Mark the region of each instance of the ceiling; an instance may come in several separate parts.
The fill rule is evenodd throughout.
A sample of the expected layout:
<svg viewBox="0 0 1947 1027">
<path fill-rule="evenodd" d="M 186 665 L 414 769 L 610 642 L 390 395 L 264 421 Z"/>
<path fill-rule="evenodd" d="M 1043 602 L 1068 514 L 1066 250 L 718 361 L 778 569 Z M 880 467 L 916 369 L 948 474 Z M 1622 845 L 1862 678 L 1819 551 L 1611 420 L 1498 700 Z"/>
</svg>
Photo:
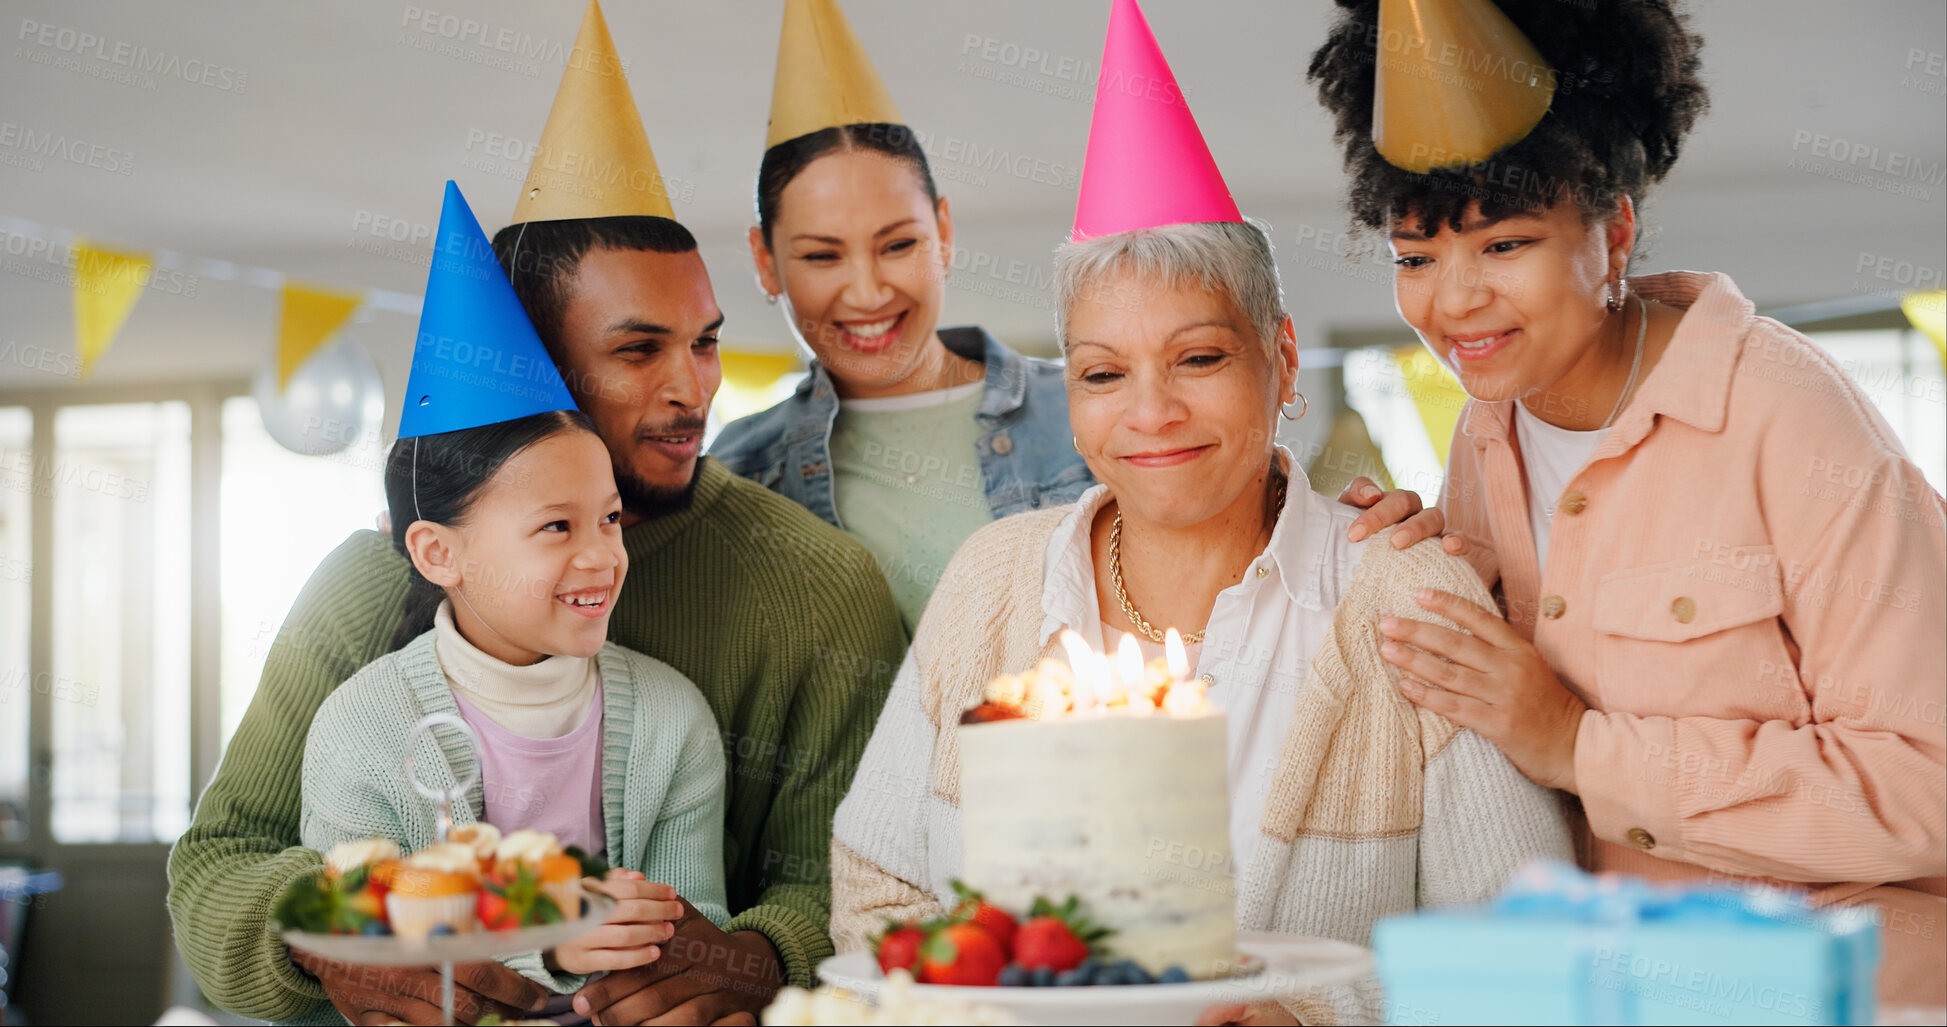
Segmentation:
<svg viewBox="0 0 1947 1027">
<path fill-rule="evenodd" d="M 538 139 L 583 0 L 337 0 L 327 3 L 203 0 L 192 8 L 133 0 L 12 0 L 0 77 L 0 390 L 74 388 L 71 366 L 22 355 L 72 347 L 72 301 L 59 266 L 30 253 L 34 237 L 81 237 L 165 254 L 179 272 L 145 293 L 93 380 L 107 384 L 248 376 L 270 353 L 278 296 L 258 268 L 317 283 L 400 294 L 380 302 L 406 312 L 422 288 L 443 179 L 456 178 L 491 233 L 514 205 L 524 153 Z M 1947 152 L 1940 53 L 1947 48 L 1947 6 L 1936 0 L 1691 0 L 1714 102 L 1677 171 L 1646 212 L 1657 235 L 1648 263 L 1729 271 L 1762 307 L 1891 290 L 1947 266 Z M 1050 339 L 1045 259 L 1070 222 L 1093 93 L 1079 73 L 1099 61 L 1106 0 L 845 0 L 851 22 L 933 159 L 942 190 L 953 200 L 961 249 L 948 297 L 949 322 L 977 321 L 1032 349 Z M 1383 268 L 1337 257 L 1339 162 L 1302 72 L 1332 8 L 1321 0 L 1149 0 L 1145 9 L 1242 208 L 1271 222 L 1304 343 L 1395 323 Z M 736 348 L 783 353 L 793 346 L 783 321 L 755 290 L 744 235 L 767 112 L 780 6 L 775 0 L 610 0 L 605 11 L 664 174 L 678 186 L 677 215 L 699 235 Z M 397 392 L 409 361 L 413 315 L 370 307 L 350 330 Z M 38 156 L 25 133 L 89 146 L 94 168 Z M 1842 167 L 1826 137 L 1877 150 Z"/>
</svg>

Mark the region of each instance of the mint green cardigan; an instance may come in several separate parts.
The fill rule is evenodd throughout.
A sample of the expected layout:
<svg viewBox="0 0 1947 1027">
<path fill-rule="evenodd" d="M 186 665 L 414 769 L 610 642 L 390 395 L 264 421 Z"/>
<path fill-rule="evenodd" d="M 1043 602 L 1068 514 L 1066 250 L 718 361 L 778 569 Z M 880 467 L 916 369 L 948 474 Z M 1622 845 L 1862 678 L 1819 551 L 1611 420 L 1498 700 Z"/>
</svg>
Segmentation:
<svg viewBox="0 0 1947 1027">
<path fill-rule="evenodd" d="M 665 663 L 610 642 L 596 655 L 603 685 L 601 784 L 608 860 L 612 865 L 642 872 L 649 880 L 669 884 L 719 927 L 728 921 L 723 854 L 726 766 L 715 718 L 694 684 Z M 323 702 L 312 722 L 303 758 L 300 830 L 304 846 L 323 852 L 339 842 L 370 837 L 390 838 L 410 853 L 437 841 L 436 810 L 407 780 L 402 763 L 408 738 L 418 720 L 427 714 L 459 712 L 434 650 L 436 631 L 427 631 L 398 651 L 367 665 Z M 461 777 L 476 776 L 465 801 L 453 809 L 454 824 L 478 822 L 484 808 L 476 756 L 459 730 L 438 724 L 415 747 L 415 775 L 428 787 L 450 789 Z M 504 960 L 507 965 L 559 994 L 580 989 L 583 976 L 547 972 L 537 951 Z"/>
</svg>

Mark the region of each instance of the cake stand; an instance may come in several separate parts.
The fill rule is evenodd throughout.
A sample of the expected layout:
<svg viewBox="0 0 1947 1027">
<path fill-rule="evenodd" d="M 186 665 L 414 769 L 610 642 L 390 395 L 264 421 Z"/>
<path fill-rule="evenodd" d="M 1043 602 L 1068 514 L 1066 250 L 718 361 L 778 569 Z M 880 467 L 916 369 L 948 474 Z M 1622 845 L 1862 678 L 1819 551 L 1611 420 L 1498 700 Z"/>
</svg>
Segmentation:
<svg viewBox="0 0 1947 1027">
<path fill-rule="evenodd" d="M 510 931 L 483 930 L 415 939 L 384 935 L 319 934 L 292 930 L 280 934 L 289 946 L 332 960 L 358 965 L 441 968 L 441 1008 L 443 1024 L 454 1024 L 454 964 L 487 960 L 555 947 L 573 940 L 603 924 L 616 903 L 609 895 L 584 887 L 582 916 L 562 923 L 531 926 Z M 464 720 L 454 714 L 434 713 L 420 719 L 408 741 L 404 761 L 405 774 L 415 790 L 437 808 L 436 832 L 438 841 L 445 842 L 451 830 L 453 803 L 464 800 L 468 791 L 478 779 L 478 738 Z M 415 773 L 414 752 L 421 737 L 440 724 L 457 729 L 476 755 L 471 773 L 446 790 L 423 784 Z"/>
</svg>

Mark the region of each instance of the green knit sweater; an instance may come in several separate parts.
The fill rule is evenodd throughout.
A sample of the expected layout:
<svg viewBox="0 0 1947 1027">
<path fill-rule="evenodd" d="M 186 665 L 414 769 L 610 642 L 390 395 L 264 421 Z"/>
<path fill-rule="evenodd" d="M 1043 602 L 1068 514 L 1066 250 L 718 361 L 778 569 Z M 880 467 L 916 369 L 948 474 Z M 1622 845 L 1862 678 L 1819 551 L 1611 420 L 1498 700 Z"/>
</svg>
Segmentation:
<svg viewBox="0 0 1947 1027">
<path fill-rule="evenodd" d="M 776 946 L 791 983 L 811 986 L 816 962 L 833 952 L 828 932 L 830 828 L 904 652 L 905 640 L 886 581 L 866 549 L 795 504 L 705 459 L 687 510 L 636 524 L 623 533 L 631 565 L 609 626 L 612 641 L 666 662 L 696 683 L 717 720 L 730 770 L 724 859 L 732 930 L 757 929 Z M 262 680 L 188 829 L 171 853 L 169 901 L 178 948 L 207 996 L 225 1009 L 263 1019 L 297 1020 L 324 999 L 320 985 L 294 965 L 267 923 L 271 907 L 292 880 L 321 866 L 320 854 L 300 845 L 301 759 L 311 719 L 326 696 L 385 652 L 402 615 L 408 565 L 381 533 L 357 532 L 325 560 L 296 600 L 267 658 Z"/>
<path fill-rule="evenodd" d="M 714 718 L 696 688 L 668 665 L 609 642 L 597 654 L 604 698 L 600 771 L 605 847 L 610 862 L 672 886 L 717 925 L 727 922 L 722 856 L 725 762 Z M 449 681 L 435 652 L 436 631 L 428 631 L 400 650 L 368 665 L 323 702 L 312 722 L 304 753 L 301 839 L 305 846 L 321 853 L 342 842 L 374 837 L 389 838 L 410 853 L 438 841 L 436 809 L 416 792 L 402 765 L 413 726 L 427 714 L 460 715 Z M 439 723 L 416 745 L 414 775 L 427 787 L 451 790 L 460 778 L 478 773 L 478 756 L 457 728 Z M 550 972 L 537 951 L 502 961 L 558 994 L 576 991 L 586 982 L 583 975 Z M 485 806 L 483 784 L 476 775 L 465 801 L 453 807 L 454 824 L 477 823 Z"/>
</svg>

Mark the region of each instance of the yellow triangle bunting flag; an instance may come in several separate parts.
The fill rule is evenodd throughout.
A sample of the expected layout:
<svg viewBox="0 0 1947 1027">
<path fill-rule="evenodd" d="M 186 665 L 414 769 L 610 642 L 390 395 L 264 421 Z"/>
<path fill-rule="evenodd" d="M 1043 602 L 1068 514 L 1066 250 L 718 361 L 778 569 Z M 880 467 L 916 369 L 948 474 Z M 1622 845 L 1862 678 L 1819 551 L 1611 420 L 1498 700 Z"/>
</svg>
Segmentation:
<svg viewBox="0 0 1947 1027">
<path fill-rule="evenodd" d="M 361 297 L 286 282 L 282 290 L 282 304 L 277 344 L 279 389 L 286 387 L 297 368 L 327 341 L 361 304 Z"/>
<path fill-rule="evenodd" d="M 72 246 L 76 344 L 83 380 L 89 376 L 96 361 L 111 347 L 142 291 L 149 282 L 154 259 L 149 255 L 106 250 L 77 240 Z"/>
</svg>

